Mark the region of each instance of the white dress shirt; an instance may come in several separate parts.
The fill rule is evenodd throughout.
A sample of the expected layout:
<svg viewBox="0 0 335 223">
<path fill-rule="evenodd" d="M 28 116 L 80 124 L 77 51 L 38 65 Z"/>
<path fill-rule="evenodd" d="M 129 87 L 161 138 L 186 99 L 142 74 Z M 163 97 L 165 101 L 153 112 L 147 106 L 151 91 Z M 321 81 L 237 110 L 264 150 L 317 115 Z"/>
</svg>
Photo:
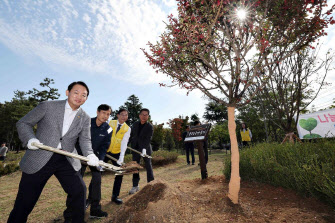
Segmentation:
<svg viewBox="0 0 335 223">
<path fill-rule="evenodd" d="M 127 149 L 128 142 L 130 137 L 131 129 L 130 127 L 129 127 L 127 132 L 125 133 L 121 142 L 121 149 L 120 156 L 124 157 L 126 149 Z M 120 122 L 118 120 L 117 122 L 117 127 L 119 124 L 121 125 L 120 128 L 121 129 L 123 124 L 118 123 Z"/>
<path fill-rule="evenodd" d="M 66 101 L 65 108 L 63 123 L 62 132 L 62 136 L 64 136 L 66 134 L 70 127 L 76 115 L 81 108 L 79 107 L 78 109 L 74 110 L 73 111 L 68 102 L 69 101 Z M 61 142 L 60 142 L 57 147 L 57 148 L 61 148 Z"/>
</svg>

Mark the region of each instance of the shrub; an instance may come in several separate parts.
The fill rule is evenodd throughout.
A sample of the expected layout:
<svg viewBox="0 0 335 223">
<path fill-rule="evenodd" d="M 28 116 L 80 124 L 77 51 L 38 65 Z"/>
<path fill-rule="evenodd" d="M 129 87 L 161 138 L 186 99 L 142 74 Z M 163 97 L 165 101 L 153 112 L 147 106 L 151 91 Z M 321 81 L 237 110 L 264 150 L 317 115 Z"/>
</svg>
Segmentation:
<svg viewBox="0 0 335 223">
<path fill-rule="evenodd" d="M 0 161 L 0 176 L 1 176 L 12 173 L 18 170 L 19 170 L 19 163 L 24 154 L 24 152 L 17 153 L 11 151 L 7 153 L 6 160 L 4 161 Z"/>
<path fill-rule="evenodd" d="M 10 150 L 7 154 L 5 162 L 6 163 L 14 161 L 20 162 L 20 161 L 25 153 L 25 151 L 21 151 L 18 153 L 11 151 Z"/>
<path fill-rule="evenodd" d="M 18 170 L 19 170 L 19 166 L 17 162 L 12 162 L 10 163 L 0 163 L 0 176 L 6 175 L 14 172 Z"/>
<path fill-rule="evenodd" d="M 174 152 L 163 151 L 159 150 L 160 151 L 154 151 L 152 155 L 152 165 L 155 166 L 162 166 L 167 164 L 172 163 L 176 161 L 178 157 L 178 153 Z M 132 161 L 132 156 L 133 155 L 129 154 L 125 156 L 124 162 L 126 163 Z M 142 158 L 141 160 L 141 165 L 145 166 L 144 165 L 144 162 Z"/>
<path fill-rule="evenodd" d="M 313 196 L 335 207 L 335 147 L 333 141 L 322 140 L 317 143 L 289 144 L 275 144 L 263 143 L 240 152 L 240 175 L 242 179 L 254 180 L 271 184 L 276 186 L 280 186 L 293 189 L 306 196 Z M 231 170 L 230 156 L 225 161 L 224 175 L 229 179 Z"/>
</svg>

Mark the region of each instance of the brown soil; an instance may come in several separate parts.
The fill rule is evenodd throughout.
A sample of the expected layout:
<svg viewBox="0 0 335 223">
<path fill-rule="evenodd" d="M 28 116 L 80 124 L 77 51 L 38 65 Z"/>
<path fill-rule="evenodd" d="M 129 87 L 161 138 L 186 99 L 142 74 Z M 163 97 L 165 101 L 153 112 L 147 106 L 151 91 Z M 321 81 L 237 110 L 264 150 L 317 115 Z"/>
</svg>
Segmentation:
<svg viewBox="0 0 335 223">
<path fill-rule="evenodd" d="M 205 180 L 197 179 L 171 183 L 161 180 L 155 180 L 143 187 L 140 191 L 124 200 L 124 203 L 114 216 L 111 222 L 127 222 L 132 223 L 155 222 L 238 222 L 335 222 L 335 211 L 315 199 L 300 197 L 293 191 L 260 183 L 250 182 L 242 182 L 239 201 L 239 205 L 232 204 L 226 195 L 228 188 L 228 183 L 223 176 L 212 176 Z"/>
<path fill-rule="evenodd" d="M 144 169 L 140 171 L 140 191 L 133 195 L 127 194 L 132 186 L 132 175 L 124 175 L 120 195 L 124 202 L 123 206 L 111 202 L 114 179 L 115 175 L 108 171 L 103 172 L 101 200 L 102 209 L 108 213 L 108 217 L 103 219 L 89 219 L 89 209 L 86 210 L 86 222 L 142 223 L 161 222 L 177 223 L 192 222 L 199 223 L 234 222 L 290 222 L 335 222 L 335 210 L 315 199 L 299 196 L 295 191 L 260 183 L 246 181 L 242 179 L 240 192 L 239 205 L 233 205 L 227 198 L 228 182 L 222 177 L 224 153 L 212 153 L 209 157 L 209 161 L 207 167 L 209 178 L 201 181 L 200 167 L 196 165 L 186 165 L 185 156 L 180 156 L 175 163 L 154 168 L 155 181 L 146 184 L 146 174 Z M 65 208 L 66 195 L 56 177 L 52 176 L 43 190 L 40 198 L 28 219 L 28 223 L 46 223 L 63 222 L 63 212 Z M 9 214 L 13 207 L 21 177 L 21 171 L 0 178 L 0 223 L 7 222 Z M 91 178 L 91 173 L 86 173 L 84 179 L 88 188 Z"/>
<path fill-rule="evenodd" d="M 129 162 L 123 165 L 122 168 L 125 169 L 131 169 L 135 168 L 139 170 L 139 169 L 143 169 L 144 168 L 135 161 L 130 161 L 132 162 Z"/>
</svg>

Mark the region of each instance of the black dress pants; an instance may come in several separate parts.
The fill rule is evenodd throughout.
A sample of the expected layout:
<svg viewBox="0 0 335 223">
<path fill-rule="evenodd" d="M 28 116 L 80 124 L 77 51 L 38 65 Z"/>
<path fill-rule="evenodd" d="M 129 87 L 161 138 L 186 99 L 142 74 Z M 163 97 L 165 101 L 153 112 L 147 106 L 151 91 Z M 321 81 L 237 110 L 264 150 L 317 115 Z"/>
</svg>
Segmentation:
<svg viewBox="0 0 335 223">
<path fill-rule="evenodd" d="M 95 167 L 89 166 L 89 167 L 91 171 L 92 177 L 91 181 L 89 185 L 89 189 L 88 200 L 90 201 L 91 205 L 90 210 L 93 211 L 101 210 L 101 207 L 100 203 L 101 199 L 101 171 L 97 170 L 97 168 Z M 72 196 L 68 195 L 67 198 L 66 202 L 67 208 L 63 213 L 64 219 L 70 220 L 73 219 L 73 210 L 69 204 L 70 204 L 72 200 Z M 83 177 L 86 170 L 87 166 L 82 164 L 82 168 L 79 172 L 82 177 Z"/>
<path fill-rule="evenodd" d="M 151 159 L 147 158 L 148 157 L 143 157 L 144 163 L 145 161 L 145 166 L 147 174 L 147 182 L 153 181 L 154 179 L 153 171 L 152 166 Z M 133 173 L 133 187 L 137 187 L 139 183 L 140 179 L 140 177 L 139 173 L 135 173 L 134 175 Z M 132 152 L 134 153 L 132 155 L 133 161 L 135 161 L 139 164 L 140 164 L 140 160 L 142 156 L 140 154 Z M 150 155 L 152 154 L 147 154 Z"/>
<path fill-rule="evenodd" d="M 113 191 L 112 196 L 118 197 L 120 193 L 121 185 L 122 185 L 123 175 L 116 175 L 115 178 L 113 187 Z M 107 152 L 109 153 L 106 153 L 116 159 L 119 159 L 120 153 L 115 154 Z M 112 160 L 111 160 L 113 165 L 116 166 L 121 166 L 119 165 L 118 165 L 116 161 Z M 105 162 L 108 162 L 110 159 L 107 157 L 105 157 Z"/>
<path fill-rule="evenodd" d="M 244 147 L 248 147 L 249 145 L 249 141 L 242 141 L 243 148 Z"/>
<path fill-rule="evenodd" d="M 84 223 L 85 207 L 86 187 L 79 172 L 74 170 L 71 164 L 67 160 L 65 156 L 58 154 L 53 154 L 53 155 L 46 165 L 40 170 L 33 174 L 27 174 L 23 172 L 22 175 L 17 196 L 14 207 L 9 216 L 8 222 L 13 223 L 21 223 L 26 222 L 29 214 L 30 214 L 39 198 L 42 191 L 49 178 L 53 175 L 55 175 L 64 190 L 72 199 L 69 205 L 72 209 L 72 222 L 79 223 Z"/>
<path fill-rule="evenodd" d="M 189 156 L 191 152 L 192 164 L 196 163 L 195 162 L 194 151 L 194 147 L 193 143 L 191 144 L 185 144 L 186 158 L 188 164 L 190 164 L 190 161 Z"/>
</svg>

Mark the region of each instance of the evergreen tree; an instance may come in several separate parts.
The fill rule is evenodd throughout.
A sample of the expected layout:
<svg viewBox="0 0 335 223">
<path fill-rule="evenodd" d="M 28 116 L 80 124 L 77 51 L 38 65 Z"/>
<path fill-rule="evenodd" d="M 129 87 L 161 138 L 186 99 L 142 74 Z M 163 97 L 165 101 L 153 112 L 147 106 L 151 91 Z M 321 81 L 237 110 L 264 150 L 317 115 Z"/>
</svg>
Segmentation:
<svg viewBox="0 0 335 223">
<path fill-rule="evenodd" d="M 214 102 L 216 101 L 211 100 L 207 105 L 206 103 L 205 112 L 203 116 L 203 117 L 206 121 L 211 122 L 218 123 L 222 123 L 226 120 L 228 120 L 228 118 L 227 107 L 221 104 Z"/>
<path fill-rule="evenodd" d="M 117 117 L 116 115 L 119 109 L 123 108 L 127 110 L 128 110 L 128 119 L 126 122 L 129 126 L 133 126 L 131 125 L 138 120 L 139 120 L 139 114 L 141 109 L 143 108 L 141 103 L 138 97 L 133 94 L 134 95 L 129 96 L 127 100 L 124 104 L 125 105 L 120 106 L 118 110 L 114 110 L 111 115 L 112 119 L 117 119 Z M 150 122 L 150 117 L 148 121 Z"/>
<path fill-rule="evenodd" d="M 40 85 L 44 87 L 48 87 L 50 91 L 46 90 L 40 91 L 35 88 L 27 92 L 16 90 L 18 91 L 14 91 L 14 95 L 13 99 L 9 102 L 0 103 L 0 141 L 9 143 L 9 147 L 19 147 L 21 143 L 18 137 L 16 126 L 16 122 L 19 120 L 31 110 L 41 101 L 52 99 L 51 100 L 59 98 L 58 90 L 49 86 L 54 83 L 53 79 L 46 78 Z"/>
<path fill-rule="evenodd" d="M 168 149 L 168 151 L 170 151 L 175 148 L 175 144 L 173 135 L 172 134 L 172 130 L 170 129 L 165 129 L 166 133 L 165 134 L 165 140 L 164 147 Z"/>
<path fill-rule="evenodd" d="M 162 146 L 164 138 L 164 134 L 163 123 L 161 124 L 157 124 L 157 123 L 152 127 L 154 128 L 153 135 L 151 143 L 153 151 L 158 151 L 160 147 L 161 146 Z"/>
</svg>

